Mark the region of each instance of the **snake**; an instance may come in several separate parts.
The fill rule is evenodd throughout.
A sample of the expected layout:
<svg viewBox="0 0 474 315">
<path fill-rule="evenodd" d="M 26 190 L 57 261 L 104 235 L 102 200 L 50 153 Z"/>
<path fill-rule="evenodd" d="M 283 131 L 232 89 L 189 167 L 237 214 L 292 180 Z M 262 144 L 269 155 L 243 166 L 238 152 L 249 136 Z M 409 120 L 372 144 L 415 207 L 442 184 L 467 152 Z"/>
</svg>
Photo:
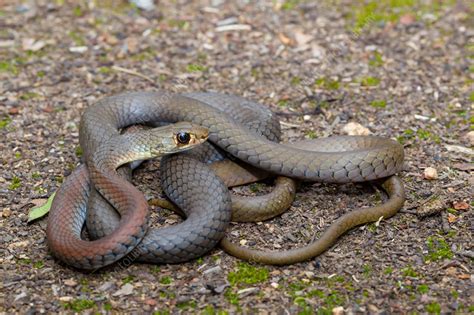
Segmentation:
<svg viewBox="0 0 474 315">
<path fill-rule="evenodd" d="M 297 252 L 286 262 L 278 257 L 286 253 L 272 254 L 271 259 L 263 260 L 254 251 L 249 254 L 250 249 L 232 248 L 226 240 L 222 242 L 231 254 L 253 260 L 268 263 L 290 263 L 311 257 L 332 245 L 337 237 L 357 225 L 393 215 L 404 202 L 403 187 L 396 177 L 392 176 L 402 169 L 403 161 L 403 147 L 395 141 L 379 137 L 351 137 L 356 144 L 354 149 L 348 151 L 320 150 L 313 151 L 275 142 L 259 133 L 244 126 L 232 116 L 210 105 L 204 100 L 191 96 L 161 91 L 157 92 L 136 92 L 120 94 L 103 99 L 86 110 L 81 119 L 80 141 L 86 156 L 86 165 L 90 168 L 95 162 L 96 151 L 105 140 L 118 133 L 120 129 L 130 124 L 149 123 L 156 121 L 173 123 L 186 120 L 209 129 L 208 139 L 221 150 L 257 169 L 262 169 L 270 173 L 305 181 L 320 181 L 334 183 L 361 182 L 389 177 L 382 185 L 391 197 L 385 206 L 374 207 L 371 215 L 367 215 L 365 209 L 351 212 L 350 216 L 345 215 L 329 228 L 331 233 L 316 242 L 319 246 L 304 248 L 304 254 Z M 189 208 L 196 204 L 205 218 L 211 211 L 207 211 L 215 200 L 228 204 L 227 197 L 217 198 L 215 192 L 219 185 L 224 186 L 221 180 L 212 172 L 203 169 L 199 176 L 192 176 L 188 181 L 183 175 L 196 167 L 190 165 L 196 161 L 185 156 L 172 155 L 163 158 L 161 170 L 163 188 L 168 197 L 180 207 Z M 149 262 L 177 262 L 192 258 L 208 250 L 222 239 L 227 221 L 225 217 L 214 220 L 206 220 L 210 225 L 202 224 L 204 232 L 197 233 L 191 242 L 169 233 L 162 247 L 153 236 L 149 242 L 146 236 L 141 241 L 137 260 Z M 132 250 L 128 244 L 124 244 L 123 248 L 112 253 L 88 253 L 87 261 L 76 259 L 55 254 L 59 258 L 77 267 L 88 269 L 101 267 L 113 260 L 124 256 Z M 200 225 L 201 216 L 191 217 L 194 211 L 186 211 L 189 231 L 193 231 L 192 227 Z M 196 191 L 189 193 L 187 185 L 197 178 L 202 181 L 195 186 L 201 189 L 198 195 Z M 87 199 L 85 192 L 89 187 L 84 187 L 74 192 L 82 196 L 83 201 Z M 333 146 L 344 143 L 344 137 L 334 137 Z M 55 248 L 51 244 L 56 242 L 57 238 L 51 237 L 50 246 L 54 255 Z M 110 235 L 126 228 L 120 225 Z M 209 187 L 209 180 L 213 176 L 212 182 L 219 183 Z M 80 220 L 74 221 L 69 220 L 68 224 L 78 224 Z M 133 236 L 138 241 L 142 234 Z M 219 195 L 227 196 L 223 191 Z M 97 188 L 98 183 L 92 180 Z"/>
</svg>

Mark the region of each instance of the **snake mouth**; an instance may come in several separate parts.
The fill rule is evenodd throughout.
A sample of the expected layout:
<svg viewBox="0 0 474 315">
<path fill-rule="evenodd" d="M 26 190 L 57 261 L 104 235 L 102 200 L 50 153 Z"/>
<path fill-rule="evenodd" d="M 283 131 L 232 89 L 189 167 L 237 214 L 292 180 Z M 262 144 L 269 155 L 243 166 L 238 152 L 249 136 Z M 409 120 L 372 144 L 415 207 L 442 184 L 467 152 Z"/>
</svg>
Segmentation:
<svg viewBox="0 0 474 315">
<path fill-rule="evenodd" d="M 198 145 L 203 143 L 207 141 L 208 137 L 207 133 L 206 135 L 202 135 L 199 137 L 193 137 L 189 142 L 190 145 Z"/>
<path fill-rule="evenodd" d="M 203 142 L 207 141 L 208 137 L 209 137 L 209 133 L 208 131 L 202 134 L 201 135 L 201 136 L 196 138 L 199 143 L 203 143 Z"/>
<path fill-rule="evenodd" d="M 204 128 L 201 128 L 191 135 L 191 139 L 189 143 L 191 145 L 197 145 L 206 142 L 209 136 L 209 132 L 208 130 Z"/>
</svg>

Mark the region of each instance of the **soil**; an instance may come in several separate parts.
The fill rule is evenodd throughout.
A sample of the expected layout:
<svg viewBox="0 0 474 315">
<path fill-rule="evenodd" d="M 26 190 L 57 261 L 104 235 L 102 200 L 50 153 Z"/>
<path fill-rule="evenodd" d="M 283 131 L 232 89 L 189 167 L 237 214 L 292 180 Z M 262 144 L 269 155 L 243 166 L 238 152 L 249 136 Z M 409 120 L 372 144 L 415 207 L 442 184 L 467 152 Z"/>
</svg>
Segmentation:
<svg viewBox="0 0 474 315">
<path fill-rule="evenodd" d="M 184 313 L 221 314 L 230 313 L 305 314 L 474 313 L 472 227 L 473 145 L 473 7 L 466 1 L 279 1 L 160 1 L 154 10 L 146 11 L 121 1 L 6 1 L 0 3 L 0 199 L 0 232 L 2 276 L 0 312 L 8 313 L 142 313 L 169 314 Z M 406 157 L 402 175 L 408 198 L 401 212 L 388 220 L 355 228 L 341 238 L 330 250 L 310 261 L 289 266 L 277 267 L 243 263 L 217 248 L 200 259 L 181 264 L 153 266 L 145 264 L 115 265 L 88 274 L 69 267 L 50 256 L 45 239 L 46 218 L 27 224 L 28 210 L 44 202 L 80 162 L 78 127 L 82 111 L 100 98 L 124 91 L 161 89 L 178 92 L 211 90 L 240 95 L 265 104 L 280 116 L 285 141 L 344 134 L 354 122 L 362 131 L 393 138 L 404 144 Z M 292 248 L 309 242 L 345 211 L 379 202 L 384 196 L 372 184 L 340 185 L 303 184 L 291 209 L 279 217 L 262 223 L 232 224 L 228 231 L 235 241 L 260 248 L 275 249 Z M 136 172 L 135 183 L 149 197 L 160 196 L 157 161 L 147 163 Z M 153 222 L 171 224 L 180 220 L 177 216 L 152 206 Z M 256 185 L 236 190 L 253 194 L 265 188 Z"/>
</svg>

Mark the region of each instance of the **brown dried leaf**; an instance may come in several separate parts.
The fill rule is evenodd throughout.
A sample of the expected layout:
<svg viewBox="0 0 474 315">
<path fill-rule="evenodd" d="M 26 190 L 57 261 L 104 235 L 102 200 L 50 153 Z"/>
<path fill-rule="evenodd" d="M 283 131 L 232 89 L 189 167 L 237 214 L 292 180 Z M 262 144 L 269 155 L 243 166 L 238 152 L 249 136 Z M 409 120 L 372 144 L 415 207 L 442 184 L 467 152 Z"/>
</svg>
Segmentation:
<svg viewBox="0 0 474 315">
<path fill-rule="evenodd" d="M 469 275 L 471 274 L 466 274 L 464 273 L 457 276 L 457 277 L 462 280 L 469 280 L 471 276 Z"/>
<path fill-rule="evenodd" d="M 293 40 L 287 36 L 283 33 L 279 33 L 278 36 L 280 40 L 283 44 L 287 46 L 291 46 L 294 45 L 294 40 Z"/>
<path fill-rule="evenodd" d="M 449 213 L 447 217 L 447 219 L 449 223 L 453 223 L 457 221 L 458 217 L 457 219 L 457 216 L 454 215 Z"/>
<path fill-rule="evenodd" d="M 453 208 L 457 210 L 465 210 L 469 209 L 469 204 L 467 202 L 463 201 L 458 201 L 460 202 L 455 201 L 454 203 L 453 201 Z"/>
<path fill-rule="evenodd" d="M 402 15 L 399 20 L 400 24 L 407 25 L 414 23 L 416 21 L 416 17 L 412 14 L 408 13 L 403 15 Z"/>
<path fill-rule="evenodd" d="M 9 109 L 8 112 L 10 115 L 15 115 L 19 113 L 19 108 L 17 107 L 13 107 Z"/>
</svg>

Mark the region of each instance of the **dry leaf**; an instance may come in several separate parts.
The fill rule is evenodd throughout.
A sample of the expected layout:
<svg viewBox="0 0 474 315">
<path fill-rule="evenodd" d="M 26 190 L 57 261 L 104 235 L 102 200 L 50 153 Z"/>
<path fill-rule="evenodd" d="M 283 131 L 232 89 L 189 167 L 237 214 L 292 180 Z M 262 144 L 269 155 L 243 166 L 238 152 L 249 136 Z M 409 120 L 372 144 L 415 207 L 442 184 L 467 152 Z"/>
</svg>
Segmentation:
<svg viewBox="0 0 474 315">
<path fill-rule="evenodd" d="M 471 146 L 474 146 L 474 131 L 469 131 L 465 136 L 464 138 L 468 141 Z"/>
<path fill-rule="evenodd" d="M 19 108 L 17 107 L 13 107 L 9 109 L 8 112 L 10 115 L 15 115 L 19 113 Z"/>
<path fill-rule="evenodd" d="M 458 275 L 458 278 L 462 280 L 466 280 L 470 279 L 471 275 L 470 277 L 470 274 L 466 274 L 465 273 Z"/>
<path fill-rule="evenodd" d="M 454 203 L 453 201 L 453 208 L 457 210 L 465 210 L 469 209 L 469 204 L 467 202 L 463 201 L 458 201 L 460 202 L 455 201 Z"/>
<path fill-rule="evenodd" d="M 451 223 L 455 223 L 453 222 L 457 221 L 457 217 L 454 215 L 449 213 L 447 217 L 448 222 Z"/>
<path fill-rule="evenodd" d="M 31 38 L 27 38 L 22 40 L 22 49 L 25 50 L 34 51 L 38 51 L 45 47 L 47 43 L 41 40 L 36 41 L 35 39 Z"/>
<path fill-rule="evenodd" d="M 71 278 L 66 280 L 65 279 L 64 284 L 67 286 L 71 287 L 75 287 L 78 283 L 77 281 L 72 278 Z"/>
<path fill-rule="evenodd" d="M 149 305 L 154 306 L 158 303 L 157 302 L 155 299 L 149 298 L 150 299 L 146 299 L 145 302 L 144 300 L 145 304 Z"/>
<path fill-rule="evenodd" d="M 1 217 L 2 216 L 6 218 L 11 216 L 12 212 L 10 208 L 4 208 L 2 212 L 2 213 Z"/>
<path fill-rule="evenodd" d="M 283 33 L 279 33 L 278 36 L 280 40 L 284 45 L 289 46 L 293 45 L 294 43 L 294 41 Z"/>
<path fill-rule="evenodd" d="M 407 25 L 414 23 L 416 21 L 416 17 L 413 15 L 409 13 L 402 15 L 399 20 L 400 24 Z"/>
</svg>

